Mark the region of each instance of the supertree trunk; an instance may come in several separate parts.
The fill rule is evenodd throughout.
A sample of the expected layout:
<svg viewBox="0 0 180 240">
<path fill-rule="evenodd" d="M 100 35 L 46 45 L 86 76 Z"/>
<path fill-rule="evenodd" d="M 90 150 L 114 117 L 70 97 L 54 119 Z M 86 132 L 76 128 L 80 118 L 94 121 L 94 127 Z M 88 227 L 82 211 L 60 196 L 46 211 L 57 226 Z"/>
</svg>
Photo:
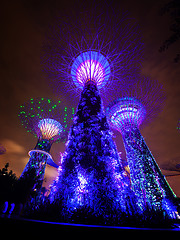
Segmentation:
<svg viewBox="0 0 180 240">
<path fill-rule="evenodd" d="M 74 123 L 71 128 L 66 150 L 63 156 L 63 161 L 58 179 L 54 183 L 52 188 L 51 199 L 63 198 L 64 209 L 70 212 L 83 206 L 92 209 L 97 214 L 102 214 L 107 216 L 109 212 L 115 210 L 127 211 L 127 206 L 126 199 L 129 189 L 129 182 L 124 176 L 119 156 L 115 145 L 112 139 L 112 135 L 104 113 L 102 108 L 101 99 L 95 83 L 90 81 L 86 83 L 82 92 L 77 112 L 74 119 Z"/>
<path fill-rule="evenodd" d="M 38 141 L 34 149 L 28 152 L 30 157 L 29 160 L 24 169 L 20 177 L 20 179 L 27 178 L 29 173 L 32 171 L 34 172 L 34 179 L 32 179 L 32 183 L 33 182 L 37 181 L 37 183 L 32 184 L 32 190 L 34 190 L 38 192 L 41 188 L 43 182 L 45 171 L 46 165 L 48 161 L 52 160 L 52 158 L 50 154 L 49 153 L 52 143 L 49 140 L 45 139 L 38 139 Z"/>
<path fill-rule="evenodd" d="M 160 209 L 161 207 L 165 207 L 166 203 L 165 204 L 166 199 L 173 200 L 175 197 L 175 195 L 171 189 L 165 178 L 162 174 L 160 169 L 157 164 L 152 154 L 148 148 L 146 144 L 144 139 L 139 130 L 136 126 L 132 127 L 131 125 L 130 131 L 122 131 L 123 140 L 126 151 L 127 156 L 128 164 L 130 168 L 130 172 L 132 188 L 137 196 L 137 202 L 141 209 L 144 209 L 145 207 L 152 208 L 156 210 Z M 168 213 L 174 217 L 174 208 L 172 203 L 172 210 L 170 204 L 168 207 Z"/>
</svg>

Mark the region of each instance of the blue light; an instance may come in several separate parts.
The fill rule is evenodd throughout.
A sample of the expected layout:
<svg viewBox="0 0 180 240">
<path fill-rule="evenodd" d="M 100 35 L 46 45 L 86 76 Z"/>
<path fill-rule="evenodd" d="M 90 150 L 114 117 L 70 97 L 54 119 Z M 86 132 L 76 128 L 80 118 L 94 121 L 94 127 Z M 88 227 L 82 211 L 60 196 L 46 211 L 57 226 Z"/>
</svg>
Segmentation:
<svg viewBox="0 0 180 240">
<path fill-rule="evenodd" d="M 29 153 L 28 153 L 30 157 L 28 162 L 25 167 L 20 177 L 20 179 L 27 179 L 29 178 L 29 174 L 33 171 L 36 177 L 32 186 L 32 190 L 37 189 L 35 190 L 40 190 L 44 177 L 47 161 L 53 161 L 51 155 L 48 153 L 44 151 L 36 149 L 29 151 Z M 31 180 L 32 182 L 32 179 Z"/>
<path fill-rule="evenodd" d="M 108 81 L 111 74 L 110 65 L 108 61 L 100 52 L 92 51 L 88 51 L 80 54 L 74 61 L 71 68 L 71 74 L 73 81 L 76 86 L 77 87 L 83 89 L 85 83 L 89 80 L 95 81 L 99 89 L 105 86 Z"/>
<path fill-rule="evenodd" d="M 144 107 L 140 101 L 135 98 L 131 97 L 123 97 L 125 98 L 120 98 L 112 102 L 110 106 L 108 107 L 106 111 L 110 121 L 111 126 L 116 129 L 122 132 L 126 129 L 127 130 L 128 130 L 133 127 L 131 126 L 138 127 L 139 127 L 144 120 L 146 115 L 146 111 Z"/>
</svg>

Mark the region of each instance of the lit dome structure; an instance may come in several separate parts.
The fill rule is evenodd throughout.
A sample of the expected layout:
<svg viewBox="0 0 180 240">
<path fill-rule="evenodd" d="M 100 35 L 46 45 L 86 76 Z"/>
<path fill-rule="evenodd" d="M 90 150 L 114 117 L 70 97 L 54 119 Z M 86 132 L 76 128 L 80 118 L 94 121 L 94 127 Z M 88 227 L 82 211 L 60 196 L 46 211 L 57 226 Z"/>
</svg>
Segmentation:
<svg viewBox="0 0 180 240">
<path fill-rule="evenodd" d="M 42 138 L 44 139 L 48 139 L 48 140 L 56 138 L 58 138 L 63 130 L 63 128 L 61 124 L 57 121 L 53 119 L 47 118 L 40 120 L 38 126 L 41 132 Z"/>
<path fill-rule="evenodd" d="M 87 51 L 82 53 L 77 57 L 76 57 L 72 65 L 71 70 L 71 75 L 74 83 L 76 87 L 83 89 L 85 83 L 89 81 L 92 81 L 96 83 L 99 89 L 105 86 L 108 81 L 111 74 L 110 65 L 108 61 L 100 52 L 96 51 Z"/>
<path fill-rule="evenodd" d="M 111 126 L 122 132 L 126 129 L 128 132 L 133 126 L 135 127 L 139 127 L 145 118 L 146 112 L 145 108 L 144 107 L 140 101 L 134 98 L 130 97 L 126 97 L 122 98 L 119 98 L 112 103 L 111 105 L 111 109 L 109 113 L 110 114 L 109 117 Z"/>
</svg>

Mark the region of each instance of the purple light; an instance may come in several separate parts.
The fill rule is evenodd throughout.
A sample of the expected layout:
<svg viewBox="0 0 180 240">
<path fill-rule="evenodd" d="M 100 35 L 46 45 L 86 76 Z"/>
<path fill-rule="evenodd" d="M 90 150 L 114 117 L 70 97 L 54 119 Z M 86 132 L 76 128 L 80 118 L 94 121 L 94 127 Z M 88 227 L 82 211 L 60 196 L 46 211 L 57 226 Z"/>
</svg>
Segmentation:
<svg viewBox="0 0 180 240">
<path fill-rule="evenodd" d="M 28 155 L 31 157 L 33 157 L 33 155 L 35 152 L 41 154 L 45 155 L 46 156 L 47 156 L 48 161 L 52 161 L 52 156 L 48 153 L 44 151 L 40 150 L 33 150 L 35 149 L 31 150 L 28 152 Z"/>
<path fill-rule="evenodd" d="M 42 136 L 43 139 L 47 139 L 49 140 L 58 135 L 60 135 L 63 129 L 62 125 L 60 123 L 53 119 L 48 118 L 40 120 L 38 126 L 41 132 Z"/>
<path fill-rule="evenodd" d="M 134 98 L 130 97 L 123 97 L 125 98 L 120 98 L 116 100 L 112 103 L 110 107 L 107 108 L 107 113 L 110 120 L 110 123 L 112 126 L 114 128 L 121 131 L 125 129 L 127 127 L 134 126 L 139 127 L 145 118 L 146 112 L 145 108 L 144 107 L 140 102 L 140 101 Z"/>
<path fill-rule="evenodd" d="M 67 138 L 69 127 L 71 125 L 73 117 L 75 113 L 75 109 L 73 108 L 65 107 L 59 99 L 55 101 L 48 98 L 38 98 L 33 99 L 32 97 L 28 102 L 20 106 L 18 115 L 20 119 L 21 123 L 26 130 L 41 139 L 53 140 L 51 142 L 61 141 L 65 142 Z"/>
<path fill-rule="evenodd" d="M 99 86 L 102 82 L 104 78 L 104 69 L 102 65 L 98 62 L 93 60 L 88 60 L 86 61 L 81 63 L 77 70 L 76 75 L 76 79 L 83 85 L 84 85 L 82 80 L 91 79 L 95 79 L 99 80 L 98 83 Z"/>
<path fill-rule="evenodd" d="M 137 21 L 129 16 L 129 14 L 119 11 L 117 17 L 109 7 L 104 12 L 102 10 L 104 6 L 101 6 L 101 12 L 98 8 L 88 9 L 88 18 L 85 10 L 75 16 L 70 15 L 64 18 L 65 22 L 61 21 L 57 21 L 56 24 L 49 28 L 48 36 L 43 47 L 43 62 L 45 71 L 53 83 L 54 92 L 58 93 L 64 86 L 69 94 L 79 94 L 83 88 L 85 82 L 89 79 L 95 81 L 101 93 L 106 93 L 108 97 L 113 95 L 113 90 L 117 88 L 125 89 L 127 85 L 133 83 L 140 71 L 141 65 L 143 45 L 139 26 L 137 25 Z M 64 42 L 63 45 L 60 35 L 63 29 L 64 34 L 63 36 Z M 101 20 L 102 12 L 104 16 Z M 85 15 L 86 17 L 81 18 Z"/>
<path fill-rule="evenodd" d="M 83 89 L 85 83 L 90 80 L 96 83 L 98 87 L 98 88 L 102 88 L 108 81 L 111 74 L 110 66 L 108 61 L 107 60 L 100 52 L 92 51 L 88 51 L 80 54 L 74 61 L 71 68 L 71 74 L 73 81 L 76 86 L 77 87 Z"/>
<path fill-rule="evenodd" d="M 140 212 L 143 212 L 147 206 L 151 208 L 156 210 L 162 208 L 167 214 L 169 218 L 176 218 L 177 207 L 173 202 L 176 196 L 175 195 L 162 174 L 160 169 L 157 164 L 152 154 L 147 146 L 145 141 L 139 130 L 139 127 L 142 123 L 145 118 L 146 112 L 144 105 L 140 101 L 133 97 L 124 97 L 116 100 L 106 109 L 107 116 L 112 127 L 116 129 L 121 132 L 126 153 L 128 163 L 130 170 L 131 185 L 134 192 L 137 198 L 137 203 L 139 207 Z"/>
</svg>

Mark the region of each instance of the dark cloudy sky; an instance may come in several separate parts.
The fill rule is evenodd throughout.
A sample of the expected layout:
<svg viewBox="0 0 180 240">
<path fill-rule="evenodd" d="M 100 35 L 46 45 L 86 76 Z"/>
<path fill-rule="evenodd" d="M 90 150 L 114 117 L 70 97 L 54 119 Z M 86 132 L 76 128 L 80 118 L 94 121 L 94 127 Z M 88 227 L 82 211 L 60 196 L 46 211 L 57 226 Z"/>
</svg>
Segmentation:
<svg viewBox="0 0 180 240">
<path fill-rule="evenodd" d="M 6 153 L 0 156 L 0 168 L 2 168 L 6 162 L 10 162 L 10 167 L 19 177 L 28 160 L 27 152 L 35 146 L 36 140 L 32 135 L 27 133 L 21 125 L 17 116 L 17 107 L 32 97 L 46 97 L 55 98 L 53 91 L 48 86 L 48 78 L 42 70 L 41 61 L 41 52 L 42 44 L 45 38 L 45 32 L 54 15 L 59 13 L 59 17 L 64 9 L 73 11 L 73 5 L 75 1 L 69 1 L 23 0 L 17 0 L 15 1 L 3 1 L 0 8 L 1 28 L 0 49 L 0 79 L 1 83 L 0 106 L 1 111 L 0 138 L 0 143 L 7 149 Z M 144 44 L 144 59 L 142 65 L 142 73 L 154 79 L 158 79 L 162 84 L 167 96 L 165 107 L 155 120 L 141 130 L 148 146 L 156 159 L 159 166 L 165 166 L 171 168 L 180 162 L 180 133 L 176 128 L 180 113 L 179 103 L 180 99 L 180 65 L 172 62 L 179 49 L 179 42 L 172 45 L 167 52 L 159 53 L 158 50 L 163 41 L 170 35 L 169 27 L 170 23 L 169 16 L 159 16 L 159 9 L 168 1 L 156 0 L 149 0 L 145 1 L 139 0 L 119 0 L 119 9 L 129 12 L 131 16 L 135 18 L 139 24 L 142 32 Z M 176 194 L 180 197 L 180 175 L 166 178 Z M 51 152 L 57 163 L 59 156 L 59 151 L 63 152 L 65 148 L 64 144 L 59 143 L 53 145 Z M 57 174 L 56 170 L 48 166 L 46 173 L 46 178 L 52 180 Z M 118 150 L 124 152 L 120 135 L 116 132 L 116 136 L 115 140 L 118 146 Z M 162 170 L 163 174 L 167 175 L 180 173 L 177 171 L 172 171 Z M 78 102 L 78 98 L 72 100 L 75 108 Z M 98 1 L 93 1 L 95 8 Z M 58 97 L 66 99 L 66 95 Z M 71 103 L 68 98 L 67 105 Z"/>
</svg>

